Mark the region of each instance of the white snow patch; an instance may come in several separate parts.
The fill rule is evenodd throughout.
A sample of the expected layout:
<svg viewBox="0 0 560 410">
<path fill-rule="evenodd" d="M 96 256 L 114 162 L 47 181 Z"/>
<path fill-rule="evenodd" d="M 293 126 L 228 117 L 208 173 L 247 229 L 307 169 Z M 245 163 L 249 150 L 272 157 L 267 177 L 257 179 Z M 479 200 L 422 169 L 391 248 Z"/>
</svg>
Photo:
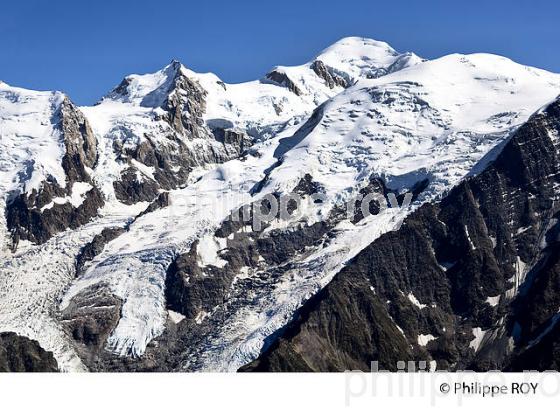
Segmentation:
<svg viewBox="0 0 560 410">
<path fill-rule="evenodd" d="M 411 291 L 407 296 L 410 301 L 416 306 L 420 309 L 423 309 L 427 307 L 427 305 L 425 304 L 420 303 L 419 301 Z"/>
<path fill-rule="evenodd" d="M 499 295 L 492 297 L 488 297 L 486 300 L 486 304 L 487 302 L 490 306 L 494 307 L 498 305 L 501 297 L 501 295 Z"/>
<path fill-rule="evenodd" d="M 472 331 L 474 338 L 469 344 L 469 347 L 473 348 L 476 353 L 479 349 L 481 344 L 482 343 L 487 332 L 487 330 L 483 330 L 479 327 L 474 327 L 476 328 L 472 328 Z"/>
<path fill-rule="evenodd" d="M 444 271 L 446 271 L 452 267 L 457 263 L 455 262 L 441 262 L 439 265 L 440 268 Z"/>
<path fill-rule="evenodd" d="M 525 279 L 527 272 L 527 267 L 526 263 L 521 260 L 518 255 L 515 264 L 514 263 L 515 272 L 514 276 L 508 281 L 514 285 L 510 289 L 506 291 L 505 297 L 508 299 L 515 297 L 520 287 L 523 283 Z"/>
<path fill-rule="evenodd" d="M 473 243 L 471 239 L 467 225 L 464 226 L 466 236 L 467 236 L 468 241 L 472 250 L 475 250 L 476 248 Z"/>
<path fill-rule="evenodd" d="M 75 182 L 72 186 L 72 192 L 70 196 L 54 198 L 50 203 L 45 205 L 41 208 L 41 212 L 47 209 L 51 209 L 55 204 L 61 205 L 66 203 L 70 203 L 74 208 L 80 207 L 84 201 L 88 192 L 93 188 L 89 183 L 81 182 Z"/>
<path fill-rule="evenodd" d="M 168 310 L 168 314 L 171 321 L 176 324 L 180 323 L 181 321 L 185 319 L 185 316 L 178 312 L 176 312 L 172 310 Z"/>
<path fill-rule="evenodd" d="M 201 324 L 204 319 L 208 316 L 208 313 L 205 311 L 200 311 L 195 318 L 195 322 L 198 324 Z"/>
<path fill-rule="evenodd" d="M 419 334 L 417 340 L 418 345 L 422 346 L 426 346 L 429 342 L 437 339 L 437 338 L 430 334 Z"/>
<path fill-rule="evenodd" d="M 217 255 L 219 251 L 225 249 L 227 243 L 227 239 L 223 238 L 219 238 L 208 235 L 202 238 L 199 242 L 197 249 L 198 255 L 200 259 L 198 262 L 199 267 L 203 267 L 208 265 L 212 265 L 220 268 L 225 266 L 228 263 Z"/>
</svg>

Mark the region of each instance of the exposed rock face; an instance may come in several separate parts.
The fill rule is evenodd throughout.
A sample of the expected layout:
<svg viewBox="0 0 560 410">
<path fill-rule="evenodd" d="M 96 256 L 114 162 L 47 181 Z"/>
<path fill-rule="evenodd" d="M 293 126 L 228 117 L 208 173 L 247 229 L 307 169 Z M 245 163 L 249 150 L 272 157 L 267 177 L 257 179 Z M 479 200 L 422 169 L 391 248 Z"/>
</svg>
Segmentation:
<svg viewBox="0 0 560 410">
<path fill-rule="evenodd" d="M 131 166 L 122 172 L 120 179 L 115 181 L 113 185 L 116 197 L 122 202 L 129 205 L 139 202 L 149 202 L 156 198 L 159 192 L 159 184 L 155 181 L 140 174 L 138 170 Z"/>
<path fill-rule="evenodd" d="M 69 306 L 62 312 L 62 317 L 63 323 L 68 333 L 73 340 L 78 354 L 88 366 L 93 368 L 94 364 L 102 353 L 109 335 L 118 322 L 120 317 L 121 301 L 111 293 L 107 287 L 102 285 L 95 286 L 86 290 L 71 302 Z"/>
<path fill-rule="evenodd" d="M 0 372 L 58 372 L 58 365 L 51 352 L 48 352 L 41 348 L 38 342 L 16 334 L 11 332 L 0 333 Z"/>
<path fill-rule="evenodd" d="M 98 158 L 97 151 L 97 141 L 91 129 L 89 124 L 81 112 L 66 98 L 62 103 L 60 110 L 60 127 L 64 138 L 64 142 L 66 149 L 66 154 L 63 158 L 63 167 L 69 180 L 81 182 L 89 182 L 89 176 L 85 169 L 94 167 Z"/>
<path fill-rule="evenodd" d="M 169 206 L 169 193 L 167 192 L 163 192 L 158 195 L 158 196 L 146 209 L 135 217 L 135 220 L 147 214 L 166 207 Z"/>
<path fill-rule="evenodd" d="M 197 251 L 199 244 L 195 243 L 189 252 L 178 257 L 169 268 L 166 279 L 166 297 L 168 308 L 181 313 L 190 319 L 195 319 L 202 311 L 206 312 L 210 311 L 215 307 L 223 303 L 232 280 L 236 272 L 232 272 L 230 268 L 222 269 L 213 266 L 209 266 L 205 269 L 199 266 L 197 262 Z"/>
<path fill-rule="evenodd" d="M 99 234 L 94 237 L 92 241 L 85 245 L 80 251 L 76 258 L 76 274 L 80 275 L 85 264 L 90 261 L 102 251 L 106 244 L 116 238 L 125 231 L 125 228 L 115 227 L 113 228 L 106 228 Z"/>
<path fill-rule="evenodd" d="M 77 209 L 71 203 L 56 204 L 49 208 L 42 210 L 44 206 L 52 202 L 53 198 L 65 196 L 66 191 L 58 189 L 54 186 L 45 183 L 39 192 L 34 191 L 29 196 L 22 194 L 8 204 L 6 215 L 8 222 L 8 227 L 12 233 L 14 248 L 16 248 L 20 239 L 28 240 L 35 243 L 44 243 L 54 235 L 68 228 L 74 229 L 90 221 L 97 213 L 104 200 L 98 190 L 94 186 L 86 195 L 84 202 Z"/>
<path fill-rule="evenodd" d="M 369 370 L 372 361 L 379 361 L 379 368 L 394 370 L 399 360 L 436 360 L 438 369 L 530 369 L 541 370 L 558 368 L 558 342 L 559 270 L 558 266 L 559 224 L 558 187 L 560 183 L 558 139 L 560 128 L 560 101 L 558 100 L 541 113 L 535 115 L 517 131 L 494 162 L 481 174 L 462 183 L 437 205 L 426 204 L 406 219 L 400 230 L 385 234 L 365 249 L 320 292 L 302 308 L 283 334 L 260 358 L 243 369 L 262 371 L 324 371 Z"/>
<path fill-rule="evenodd" d="M 202 115 L 206 109 L 206 105 L 205 98 L 207 94 L 205 90 L 197 83 L 181 73 L 180 63 L 174 61 L 173 68 L 177 74 L 171 83 L 171 87 L 167 92 L 167 97 L 163 104 L 162 108 L 166 111 L 165 119 L 179 134 L 187 136 L 189 138 L 199 138 L 203 135 L 200 134 L 201 129 L 204 125 Z"/>
<path fill-rule="evenodd" d="M 311 65 L 311 67 L 316 74 L 324 80 L 328 87 L 332 89 L 338 86 L 346 88 L 350 85 L 348 81 L 340 75 L 336 73 L 333 69 L 327 67 L 323 62 L 319 60 L 315 60 Z"/>
<path fill-rule="evenodd" d="M 216 140 L 223 144 L 225 149 L 228 156 L 234 157 L 242 155 L 251 145 L 251 141 L 249 137 L 242 131 L 231 128 L 217 128 L 213 130 Z"/>
<path fill-rule="evenodd" d="M 103 205 L 104 200 L 99 190 L 93 185 L 88 170 L 94 166 L 97 160 L 97 143 L 88 123 L 82 113 L 65 97 L 54 119 L 61 134 L 66 152 L 62 159 L 62 164 L 66 177 L 66 186 L 62 187 L 53 178 L 43 182 L 39 190 L 34 190 L 29 193 L 19 193 L 8 201 L 6 213 L 8 227 L 12 234 L 13 243 L 16 248 L 20 239 L 27 240 L 36 243 L 43 243 L 57 233 L 69 228 L 74 229 L 88 222 L 97 215 L 98 209 Z M 74 191 L 78 187 L 79 183 L 86 184 L 86 190 L 77 194 L 82 197 L 80 206 L 75 206 L 70 199 L 77 195 Z"/>
<path fill-rule="evenodd" d="M 333 219 L 289 230 L 274 230 L 269 234 L 264 235 L 260 232 L 253 232 L 249 222 L 226 220 L 215 233 L 215 237 L 224 243 L 224 249 L 217 254 L 224 261 L 223 266 L 201 264 L 199 253 L 200 243 L 195 242 L 188 253 L 179 256 L 168 270 L 166 281 L 166 298 L 169 309 L 179 312 L 189 318 L 195 318 L 203 312 L 208 312 L 225 304 L 229 298 L 233 279 L 246 269 L 282 270 L 280 265 L 304 252 L 307 247 L 316 246 L 324 240 L 337 219 Z"/>
<path fill-rule="evenodd" d="M 297 96 L 301 96 L 302 92 L 296 84 L 288 77 L 286 73 L 278 70 L 272 70 L 271 72 L 267 73 L 265 78 L 279 85 L 287 88 Z"/>
<path fill-rule="evenodd" d="M 294 189 L 293 193 L 303 196 L 313 195 L 320 193 L 324 193 L 324 188 L 320 184 L 313 180 L 312 176 L 309 174 L 305 174 L 303 178 L 299 182 Z"/>
</svg>

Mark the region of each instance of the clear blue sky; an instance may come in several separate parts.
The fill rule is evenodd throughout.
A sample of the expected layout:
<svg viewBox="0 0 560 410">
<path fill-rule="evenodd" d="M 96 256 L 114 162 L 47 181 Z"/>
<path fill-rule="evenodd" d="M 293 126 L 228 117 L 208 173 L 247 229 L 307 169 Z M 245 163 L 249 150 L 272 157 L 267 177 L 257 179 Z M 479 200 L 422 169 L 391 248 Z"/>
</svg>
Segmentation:
<svg viewBox="0 0 560 410">
<path fill-rule="evenodd" d="M 195 71 L 213 71 L 227 82 L 237 82 L 258 78 L 274 65 L 291 65 L 306 62 L 323 48 L 341 37 L 355 35 L 386 41 L 399 51 L 412 51 L 424 57 L 433 58 L 453 52 L 491 52 L 507 56 L 522 63 L 560 72 L 560 4 L 557 0 L 539 1 L 494 0 L 485 2 L 476 0 L 456 1 L 343 0 L 337 1 L 271 0 L 253 1 L 132 1 L 126 0 L 66 1 L 5 0 L 0 6 L 0 79 L 10 84 L 35 89 L 55 89 L 65 91 L 78 104 L 92 104 L 121 80 L 126 74 L 156 71 L 175 57 Z"/>
</svg>

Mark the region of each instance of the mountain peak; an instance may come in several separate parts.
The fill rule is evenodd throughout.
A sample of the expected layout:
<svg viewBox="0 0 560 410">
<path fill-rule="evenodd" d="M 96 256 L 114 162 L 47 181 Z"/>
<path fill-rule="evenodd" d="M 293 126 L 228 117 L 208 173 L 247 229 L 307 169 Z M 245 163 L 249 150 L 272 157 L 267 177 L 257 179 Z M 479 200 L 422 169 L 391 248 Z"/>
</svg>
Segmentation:
<svg viewBox="0 0 560 410">
<path fill-rule="evenodd" d="M 183 65 L 182 64 L 180 61 L 180 60 L 173 58 L 170 63 L 169 65 L 172 66 L 177 67 L 177 68 Z"/>
<path fill-rule="evenodd" d="M 107 95 L 103 100 L 113 100 L 147 106 L 158 106 L 161 102 L 161 98 L 171 90 L 176 79 L 180 76 L 186 76 L 186 68 L 179 60 L 173 59 L 170 63 L 158 71 L 146 74 L 132 74 L 125 77 L 122 82 Z"/>
<path fill-rule="evenodd" d="M 375 48 L 383 50 L 386 50 L 395 54 L 399 54 L 386 42 L 364 37 L 352 36 L 348 37 L 344 37 L 338 40 L 321 52 L 324 53 L 330 51 L 337 50 L 350 49 L 353 51 L 360 48 Z"/>
<path fill-rule="evenodd" d="M 163 68 L 168 74 L 176 77 L 178 75 L 183 71 L 187 69 L 186 68 L 179 60 L 174 58 L 171 61 L 168 65 Z"/>
<path fill-rule="evenodd" d="M 398 56 L 400 54 L 386 42 L 360 37 L 344 37 L 323 50 L 321 52 L 317 58 L 333 57 L 341 59 L 346 59 L 354 57 L 366 57 L 367 59 L 374 60 L 385 59 Z"/>
<path fill-rule="evenodd" d="M 339 71 L 345 72 L 355 79 L 360 78 L 375 78 L 389 73 L 397 69 L 401 69 L 424 60 L 410 52 L 401 54 L 391 47 L 388 43 L 372 39 L 360 37 L 344 37 L 325 49 L 317 56 L 315 60 L 320 60 L 325 64 Z"/>
</svg>

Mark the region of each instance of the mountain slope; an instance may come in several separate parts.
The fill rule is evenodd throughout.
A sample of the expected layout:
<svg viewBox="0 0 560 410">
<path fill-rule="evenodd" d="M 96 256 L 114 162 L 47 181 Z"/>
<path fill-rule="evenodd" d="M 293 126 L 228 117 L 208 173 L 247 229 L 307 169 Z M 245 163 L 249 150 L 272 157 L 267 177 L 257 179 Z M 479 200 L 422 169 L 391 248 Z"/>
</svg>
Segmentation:
<svg viewBox="0 0 560 410">
<path fill-rule="evenodd" d="M 46 236 L 28 235 L 40 223 L 22 223 L 28 214 L 43 216 L 49 209 L 30 201 L 22 181 L 15 183 L 11 174 L 2 174 L 4 199 L 14 188 L 23 195 L 23 206 L 9 206 L 4 237 L 15 243 L 6 228 L 16 221 L 21 239 L 36 239 L 37 245 L 23 241 L 0 263 L 0 330 L 12 331 L 40 342 L 42 347 L 53 352 L 61 370 L 235 370 L 254 359 L 275 340 L 298 308 L 329 283 L 348 262 L 384 233 L 398 229 L 405 216 L 426 204 L 439 200 L 467 176 L 478 175 L 496 158 L 511 136 L 538 108 L 560 94 L 560 76 L 490 55 L 452 55 L 427 62 L 411 53 L 399 54 L 384 42 L 349 37 L 338 42 L 301 67 L 276 67 L 257 81 L 228 85 L 212 74 L 196 74 L 175 61 L 154 74 L 130 75 L 95 106 L 75 108 L 64 98 L 53 107 L 48 105 L 51 94 L 22 91 L 41 99 L 41 110 L 34 105 L 32 115 L 18 116 L 19 104 L 7 106 L 2 124 L 16 123 L 6 142 L 24 144 L 20 131 L 41 113 L 46 131 L 28 132 L 31 137 L 57 146 L 55 163 L 40 175 L 66 191 L 52 199 L 54 209 L 64 205 L 70 222 L 45 231 Z M 302 201 L 288 218 L 268 218 L 259 226 L 230 218 L 241 209 L 260 212 L 270 198 L 282 199 L 297 193 Z M 393 197 L 398 202 L 382 213 L 379 201 L 369 205 L 374 215 L 364 215 L 358 196 L 375 193 Z M 81 211 L 69 187 L 87 183 L 101 200 Z M 29 151 L 19 164 L 42 153 Z M 408 298 L 423 306 L 422 295 Z M 404 193 L 412 192 L 410 206 Z"/>
<path fill-rule="evenodd" d="M 473 368 L 477 370 L 504 369 L 512 359 L 513 368 L 543 370 L 557 367 L 557 358 L 550 359 L 551 346 L 541 351 L 548 359 L 528 359 L 553 330 L 557 323 L 558 296 L 556 291 L 558 280 L 556 250 L 558 243 L 558 205 L 560 181 L 559 156 L 560 98 L 535 115 L 516 131 L 493 163 L 479 175 L 463 182 L 438 204 L 426 204 L 410 215 L 400 230 L 382 236 L 354 258 L 330 283 L 299 311 L 297 318 L 274 345 L 245 370 L 270 371 L 324 371 L 369 370 L 372 361 L 379 361 L 379 368 L 396 370 L 397 362 L 403 360 L 429 360 L 439 369 Z"/>
<path fill-rule="evenodd" d="M 427 184 L 413 205 L 412 209 L 443 194 L 472 170 L 480 160 L 480 170 L 495 154 L 489 153 L 535 110 L 558 93 L 558 76 L 520 66 L 506 59 L 492 56 L 449 56 L 433 62 L 426 62 L 377 79 L 364 79 L 318 107 L 305 124 L 286 129 L 272 138 L 256 143 L 248 154 L 239 160 L 229 161 L 193 181 L 187 188 L 170 193 L 169 206 L 144 216 L 133 223 L 127 232 L 107 245 L 65 295 L 62 309 L 68 309 L 74 299 L 87 306 L 96 300 L 87 289 L 103 285 L 123 300 L 122 317 L 114 330 L 104 333 L 111 351 L 126 355 L 177 356 L 174 360 L 186 363 L 185 369 L 231 370 L 256 356 L 268 337 L 290 320 L 292 312 L 326 283 L 348 260 L 384 232 L 393 229 L 410 209 L 395 209 L 382 216 L 351 223 L 334 212 L 372 183 L 372 178 L 380 178 L 387 188 L 399 192 L 409 190 L 422 183 Z M 255 202 L 270 194 L 283 195 L 293 191 L 308 177 L 328 197 L 321 206 L 308 206 L 295 220 L 273 221 L 262 232 L 222 223 L 230 213 L 241 206 Z M 165 306 L 187 317 L 178 324 L 179 351 L 172 355 L 168 346 L 151 347 L 148 342 L 171 327 Z M 71 317 L 78 318 L 91 313 L 73 312 Z M 143 266 L 142 270 L 131 272 L 130 266 Z M 300 239 L 288 249 L 286 245 L 293 242 L 296 234 Z"/>
<path fill-rule="evenodd" d="M 0 232 L 4 233 L 2 251 L 6 252 L 8 229 L 11 235 L 11 246 L 16 249 L 20 239 L 42 244 L 55 234 L 67 228 L 76 228 L 97 215 L 97 210 L 103 203 L 103 198 L 91 181 L 89 171 L 96 163 L 97 157 L 96 140 L 81 112 L 61 93 L 36 92 L 8 86 L 2 83 L 0 87 L 0 113 L 2 121 L 2 137 L 0 141 L 2 152 L 2 167 L 0 174 L 0 194 L 3 199 L 2 208 L 6 213 L 6 220 L 0 224 Z"/>
</svg>

